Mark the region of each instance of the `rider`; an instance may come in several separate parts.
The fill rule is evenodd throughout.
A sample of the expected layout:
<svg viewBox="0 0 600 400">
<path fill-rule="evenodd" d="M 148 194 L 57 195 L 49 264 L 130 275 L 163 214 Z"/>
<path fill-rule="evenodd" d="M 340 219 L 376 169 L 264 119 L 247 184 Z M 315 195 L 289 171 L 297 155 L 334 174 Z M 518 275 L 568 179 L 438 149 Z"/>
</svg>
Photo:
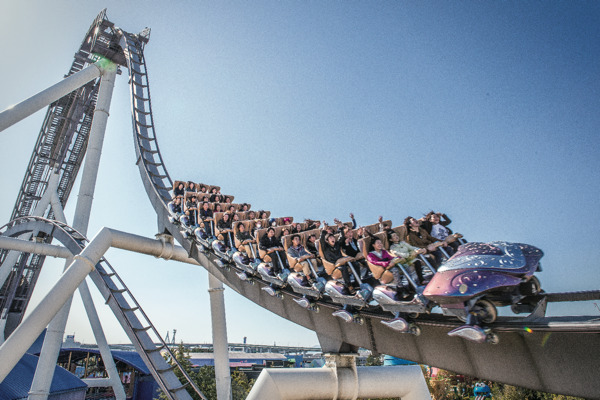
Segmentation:
<svg viewBox="0 0 600 400">
<path fill-rule="evenodd" d="M 178 220 L 180 219 L 178 218 L 182 215 L 181 202 L 181 198 L 175 195 L 174 195 L 171 202 L 168 203 L 168 208 L 171 214 Z"/>
<path fill-rule="evenodd" d="M 205 233 L 209 236 L 214 236 L 212 225 L 213 217 L 213 211 L 209 207 L 209 202 L 204 202 L 201 209 L 199 210 L 198 217 L 198 223 L 202 222 L 204 225 L 204 229 Z"/>
<path fill-rule="evenodd" d="M 344 257 L 341 250 L 341 246 L 344 240 L 343 235 L 337 240 L 332 231 L 332 230 L 324 220 L 323 222 L 324 228 L 321 233 L 320 240 L 320 244 L 325 260 L 335 265 L 335 269 L 340 270 L 345 285 L 352 294 L 356 289 L 352 284 L 347 264 L 351 261 L 355 260 L 351 257 Z"/>
<path fill-rule="evenodd" d="M 382 267 L 386 270 L 388 270 L 392 273 L 394 278 L 393 283 L 395 286 L 399 286 L 402 281 L 402 272 L 397 266 L 401 261 L 402 259 L 391 254 L 386 251 L 383 244 L 382 239 L 376 238 L 372 245 L 372 251 L 368 252 L 367 259 L 369 263 Z"/>
<path fill-rule="evenodd" d="M 457 233 L 453 235 L 452 231 L 447 226 L 452 221 L 444 214 L 431 212 L 426 215 L 426 221 L 420 225 L 431 234 L 431 236 L 441 241 L 447 241 L 452 250 L 448 252 L 451 255 L 455 253 L 460 244 L 455 240 L 463 236 Z M 444 217 L 444 221 L 440 220 Z"/>
<path fill-rule="evenodd" d="M 230 216 L 231 215 L 227 212 L 223 214 L 222 219 L 218 222 L 217 227 L 220 230 L 219 239 L 223 241 L 228 248 L 232 248 L 233 247 L 230 239 L 230 235 L 229 235 L 232 231 L 232 222 Z"/>
<path fill-rule="evenodd" d="M 267 256 L 265 256 L 265 261 L 269 262 L 270 260 L 273 267 L 273 271 L 276 275 L 282 272 L 286 265 L 286 258 L 283 247 L 279 241 L 275 236 L 275 229 L 272 227 L 268 227 L 267 234 L 262 236 L 259 244 L 259 248 L 267 253 Z"/>
<path fill-rule="evenodd" d="M 294 266 L 294 270 L 298 272 L 302 271 L 304 275 L 307 279 L 311 285 L 315 282 L 312 273 L 309 263 L 316 257 L 310 253 L 302 246 L 301 241 L 300 235 L 294 234 L 292 237 L 292 244 L 287 251 L 288 255 L 297 261 L 296 265 Z"/>
<path fill-rule="evenodd" d="M 406 228 L 406 242 L 414 247 L 427 249 L 427 252 L 433 255 L 436 261 L 436 265 L 439 265 L 443 256 L 441 252 L 438 248 L 440 246 L 447 246 L 447 243 L 441 242 L 434 238 L 424 229 L 420 227 L 421 222 L 410 216 L 405 219 L 404 224 Z"/>
<path fill-rule="evenodd" d="M 237 225 L 238 232 L 236 234 L 236 238 L 244 249 L 248 257 L 251 258 L 253 257 L 253 254 L 257 254 L 252 250 L 257 250 L 252 246 L 254 246 L 255 238 L 250 234 L 252 233 L 247 232 L 243 223 Z"/>
<path fill-rule="evenodd" d="M 393 255 L 399 257 L 402 264 L 406 266 L 413 279 L 418 284 L 424 283 L 424 280 L 422 270 L 422 262 L 416 257 L 420 254 L 426 253 L 426 250 L 422 249 L 418 249 L 405 242 L 400 240 L 400 236 L 396 232 L 392 232 L 389 237 L 391 243 L 389 252 Z"/>
</svg>

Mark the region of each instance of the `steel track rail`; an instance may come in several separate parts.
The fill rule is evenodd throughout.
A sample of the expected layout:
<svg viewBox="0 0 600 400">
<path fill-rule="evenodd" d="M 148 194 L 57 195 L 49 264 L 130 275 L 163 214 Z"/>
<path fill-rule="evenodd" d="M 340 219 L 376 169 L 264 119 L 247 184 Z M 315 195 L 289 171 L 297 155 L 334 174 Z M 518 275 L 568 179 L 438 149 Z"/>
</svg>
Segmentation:
<svg viewBox="0 0 600 400">
<path fill-rule="evenodd" d="M 172 233 L 179 230 L 177 226 L 164 219 L 167 215 L 167 204 L 171 199 L 169 192 L 172 187 L 173 182 L 168 173 L 159 149 L 152 113 L 150 91 L 146 64 L 143 53 L 144 38 L 124 32 L 122 42 L 125 52 L 130 75 L 130 85 L 133 135 L 136 152 L 137 164 L 148 196 L 159 217 L 159 223 L 162 227 Z M 557 293 L 544 294 L 540 299 L 545 297 L 547 302 L 562 301 L 579 301 L 600 299 L 600 291 L 589 291 L 585 292 Z M 513 321 L 528 321 L 523 318 L 500 318 L 496 325 L 499 329 L 503 329 L 502 324 L 506 321 L 508 330 L 513 325 Z M 435 314 L 431 316 L 427 315 L 420 317 L 418 322 L 439 324 L 440 320 Z M 390 318 L 391 313 L 363 310 L 362 314 Z M 458 322 L 450 317 L 441 317 L 443 321 L 448 321 L 446 326 L 459 326 Z M 285 294 L 297 299 L 303 297 L 288 289 Z M 334 304 L 321 300 L 317 303 L 322 306 L 338 307 Z M 180 243 L 185 246 L 184 242 L 190 242 L 181 237 Z M 238 270 L 236 266 L 232 266 L 233 270 Z M 188 251 L 194 251 L 192 246 Z"/>
<path fill-rule="evenodd" d="M 447 331 L 462 324 L 458 320 L 438 314 L 423 315 L 416 320 L 422 330 L 421 336 L 397 333 L 381 324 L 381 320 L 390 319 L 392 315 L 377 308 L 368 308 L 360 311 L 364 324 L 345 323 L 330 314 L 340 306 L 322 300 L 318 302 L 321 310 L 318 314 L 301 308 L 292 300 L 301 296 L 285 288 L 283 299 L 272 297 L 260 289 L 267 284 L 255 276 L 249 281 L 241 281 L 236 274 L 237 269 L 233 264 L 223 267 L 214 252 L 204 252 L 192 241 L 183 237 L 180 227 L 169 222 L 167 209 L 172 183 L 159 150 L 151 109 L 149 83 L 143 52 L 143 44 L 133 36 L 124 35 L 130 75 L 133 133 L 138 168 L 148 197 L 156 212 L 160 232 L 167 231 L 208 271 L 237 292 L 262 307 L 280 316 L 316 332 L 322 344 L 327 343 L 327 350 L 333 351 L 359 347 L 478 377 L 544 391 L 596 398 L 600 392 L 600 384 L 591 371 L 581 367 L 582 363 L 588 366 L 600 357 L 600 320 L 593 317 L 556 317 L 536 318 L 500 317 L 493 327 L 501 339 L 498 345 L 483 345 L 447 336 Z M 592 291 L 585 294 L 561 293 L 546 294 L 546 301 L 568 301 L 596 299 L 600 292 Z M 556 365 L 561 365 L 561 374 L 556 373 Z"/>
</svg>

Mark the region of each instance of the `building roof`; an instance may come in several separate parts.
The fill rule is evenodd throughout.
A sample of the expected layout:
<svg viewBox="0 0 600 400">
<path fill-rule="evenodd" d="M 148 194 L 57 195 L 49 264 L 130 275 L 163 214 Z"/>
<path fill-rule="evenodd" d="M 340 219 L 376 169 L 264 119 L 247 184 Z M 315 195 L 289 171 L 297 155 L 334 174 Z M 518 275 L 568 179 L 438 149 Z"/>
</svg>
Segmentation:
<svg viewBox="0 0 600 400">
<path fill-rule="evenodd" d="M 33 379 L 38 360 L 37 356 L 26 353 L 8 375 L 0 384 L 0 400 L 11 400 L 27 398 Z M 87 390 L 87 385 L 73 374 L 60 367 L 56 366 L 50 390 L 50 394 L 58 394 L 76 391 L 83 391 Z"/>
<path fill-rule="evenodd" d="M 286 355 L 279 353 L 257 353 L 235 352 L 229 351 L 229 357 L 230 361 L 253 360 L 287 360 Z M 214 359 L 214 354 L 212 353 L 190 353 L 190 359 Z"/>
<path fill-rule="evenodd" d="M 150 371 L 138 353 L 134 351 L 111 350 L 111 353 L 114 359 L 122 362 L 133 367 L 144 374 L 150 375 Z M 61 348 L 61 352 L 76 352 L 96 354 L 99 355 L 100 353 L 99 349 L 85 348 Z"/>
<path fill-rule="evenodd" d="M 253 364 L 263 364 L 267 361 L 287 361 L 287 357 L 285 355 L 277 353 L 256 353 L 234 352 L 229 352 L 229 358 L 230 366 L 235 366 L 239 363 L 252 365 Z M 190 353 L 190 361 L 192 364 L 197 366 L 214 365 L 214 353 Z"/>
</svg>

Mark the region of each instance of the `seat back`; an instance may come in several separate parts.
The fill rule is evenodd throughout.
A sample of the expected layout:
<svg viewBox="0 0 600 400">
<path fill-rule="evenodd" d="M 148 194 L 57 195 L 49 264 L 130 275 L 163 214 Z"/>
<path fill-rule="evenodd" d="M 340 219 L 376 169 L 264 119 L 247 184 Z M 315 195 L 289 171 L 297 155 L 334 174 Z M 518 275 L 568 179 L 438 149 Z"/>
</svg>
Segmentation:
<svg viewBox="0 0 600 400">
<path fill-rule="evenodd" d="M 311 234 L 313 234 L 317 237 L 316 246 L 318 249 L 319 245 L 319 239 L 321 230 L 319 229 L 312 229 L 314 230 L 304 231 L 300 233 L 301 237 L 301 242 L 304 247 L 306 247 L 307 242 L 308 238 Z"/>
<path fill-rule="evenodd" d="M 282 217 L 278 218 L 275 218 L 275 220 L 278 226 L 291 225 L 291 224 L 293 221 L 293 217 Z M 287 223 L 286 221 L 287 219 Z"/>
<path fill-rule="evenodd" d="M 217 189 L 217 193 L 220 193 L 221 187 L 216 185 L 205 185 L 203 186 L 207 187 L 207 193 L 212 194 L 213 187 Z"/>
<path fill-rule="evenodd" d="M 240 204 L 232 203 L 221 203 L 224 208 L 225 211 L 229 211 L 229 210 L 232 206 L 235 213 L 241 209 L 241 205 Z"/>
<path fill-rule="evenodd" d="M 260 241 L 263 235 L 264 236 L 267 232 L 268 228 L 262 228 L 258 230 L 257 230 L 255 234 L 255 236 L 256 244 L 259 250 L 259 254 L 262 259 L 266 254 L 266 250 L 265 252 L 263 249 L 260 249 Z"/>
<path fill-rule="evenodd" d="M 197 192 L 197 194 L 199 202 L 204 202 L 202 201 L 210 202 L 210 195 L 201 192 Z"/>
<path fill-rule="evenodd" d="M 368 225 L 364 227 L 362 227 L 370 233 L 373 234 L 380 232 L 380 225 L 379 223 L 375 223 L 375 224 Z M 381 223 L 390 227 L 392 226 L 392 221 L 390 220 L 386 220 L 381 222 Z"/>
<path fill-rule="evenodd" d="M 295 259 L 289 255 L 287 251 L 290 246 L 291 246 L 292 242 L 292 238 L 293 234 L 288 235 L 284 236 L 280 240 L 285 250 L 286 255 L 290 268 L 294 269 L 297 263 L 296 259 Z"/>
<path fill-rule="evenodd" d="M 221 231 L 218 227 L 218 225 L 219 221 L 223 218 L 224 212 L 215 212 L 214 214 L 213 212 L 214 224 L 214 225 L 216 233 L 217 234 L 221 233 Z"/>
<path fill-rule="evenodd" d="M 174 191 L 179 185 L 179 184 L 183 184 L 184 186 L 184 190 L 187 185 L 187 181 L 185 181 L 177 180 L 173 182 L 173 186 L 172 190 Z"/>
<path fill-rule="evenodd" d="M 247 211 L 251 210 L 251 204 L 249 203 L 241 203 L 240 206 L 240 210 L 242 210 L 244 204 L 248 206 L 248 210 Z"/>
<path fill-rule="evenodd" d="M 291 225 L 281 225 L 283 226 L 279 226 L 275 227 L 275 235 L 276 237 L 280 237 L 285 229 L 287 229 L 291 231 Z M 287 236 L 289 236 L 288 234 Z"/>
<path fill-rule="evenodd" d="M 400 226 L 392 228 L 392 230 L 398 234 L 400 238 L 401 241 L 406 241 L 407 239 L 407 233 L 408 233 L 406 228 L 404 225 L 400 225 Z"/>
</svg>

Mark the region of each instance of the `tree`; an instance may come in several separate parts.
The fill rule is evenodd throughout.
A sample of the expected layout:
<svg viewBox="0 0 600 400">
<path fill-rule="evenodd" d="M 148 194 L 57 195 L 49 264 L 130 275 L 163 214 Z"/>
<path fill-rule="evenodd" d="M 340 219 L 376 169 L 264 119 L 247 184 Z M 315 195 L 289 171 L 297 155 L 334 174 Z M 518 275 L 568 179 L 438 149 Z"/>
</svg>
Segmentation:
<svg viewBox="0 0 600 400">
<path fill-rule="evenodd" d="M 231 375 L 232 389 L 232 394 L 233 400 L 243 400 L 247 397 L 255 382 L 253 379 L 248 379 L 247 375 L 243 373 L 238 371 L 234 371 Z"/>
<path fill-rule="evenodd" d="M 209 400 L 216 400 L 217 396 L 215 372 L 214 367 L 210 366 L 206 366 L 200 367 L 195 373 L 192 369 L 189 355 L 186 354 L 185 349 L 181 343 L 174 353 L 176 359 L 204 395 Z M 232 391 L 233 400 L 244 400 L 250 391 L 254 383 L 254 380 L 248 379 L 246 375 L 238 371 L 234 371 L 231 375 Z M 193 390 L 187 389 L 194 400 L 199 400 L 200 398 Z M 177 369 L 175 369 L 176 376 L 181 380 L 183 374 Z M 159 396 L 159 400 L 165 400 L 168 398 L 162 392 Z M 174 363 L 165 357 L 171 365 Z"/>
<path fill-rule="evenodd" d="M 189 355 L 186 355 L 185 349 L 182 342 L 174 352 L 175 358 L 182 368 L 190 377 L 193 382 L 197 384 L 202 392 L 206 395 L 203 390 L 198 383 L 199 380 L 197 376 L 192 370 L 192 366 Z M 185 388 L 194 400 L 201 400 L 200 396 L 197 395 L 193 389 L 188 387 L 189 388 Z M 180 381 L 184 381 L 182 372 L 177 367 L 173 370 L 175 374 Z M 170 356 L 164 355 L 166 361 L 171 365 L 175 364 L 174 360 L 170 359 Z M 168 398 L 165 394 L 161 392 L 158 398 L 161 400 L 167 400 Z M 214 371 L 213 373 L 213 382 L 214 380 Z"/>
</svg>

